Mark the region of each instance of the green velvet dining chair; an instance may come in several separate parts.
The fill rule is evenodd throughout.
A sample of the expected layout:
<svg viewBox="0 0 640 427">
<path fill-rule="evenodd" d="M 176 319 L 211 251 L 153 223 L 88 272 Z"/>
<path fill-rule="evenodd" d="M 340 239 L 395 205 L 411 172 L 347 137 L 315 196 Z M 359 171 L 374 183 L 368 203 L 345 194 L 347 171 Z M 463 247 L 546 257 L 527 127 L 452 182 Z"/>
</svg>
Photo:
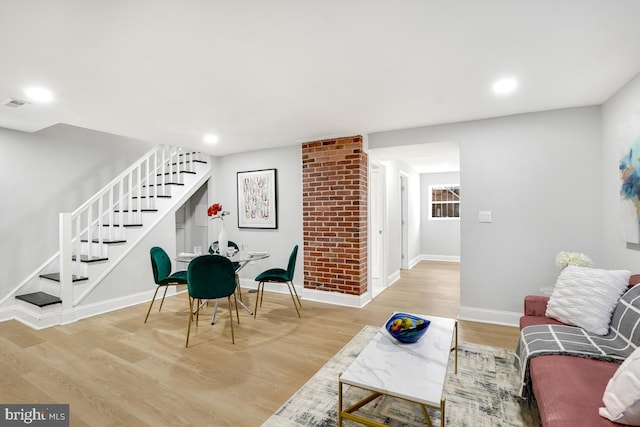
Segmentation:
<svg viewBox="0 0 640 427">
<path fill-rule="evenodd" d="M 172 274 L 171 271 L 172 268 L 170 259 L 166 252 L 160 247 L 155 246 L 150 249 L 150 255 L 154 281 L 157 286 L 144 321 L 146 323 L 157 295 L 158 290 L 162 287 L 164 287 L 164 293 L 158 311 L 161 311 L 168 287 L 171 286 L 187 285 L 187 271 L 177 271 Z"/>
<path fill-rule="evenodd" d="M 301 302 L 294 285 L 293 282 L 298 249 L 298 245 L 295 245 L 290 255 L 288 265 L 286 270 L 281 268 L 273 268 L 265 271 L 258 275 L 255 279 L 258 283 L 256 298 L 256 303 L 254 311 L 254 318 L 256 318 L 259 302 L 261 308 L 264 292 L 264 283 L 283 283 L 287 284 L 290 293 L 297 313 L 299 318 L 301 317 L 300 311 L 298 307 L 302 308 Z"/>
<path fill-rule="evenodd" d="M 189 263 L 187 271 L 187 285 L 190 303 L 189 318 L 185 347 L 188 347 L 191 325 L 193 323 L 194 307 L 194 301 L 224 298 L 228 300 L 231 327 L 232 343 L 235 343 L 231 302 L 231 295 L 234 299 L 237 320 L 239 324 L 239 317 L 237 301 L 235 295 L 235 290 L 237 285 L 235 273 L 232 263 L 227 257 L 209 254 L 197 257 Z M 196 327 L 198 326 L 199 310 L 196 310 Z"/>
</svg>

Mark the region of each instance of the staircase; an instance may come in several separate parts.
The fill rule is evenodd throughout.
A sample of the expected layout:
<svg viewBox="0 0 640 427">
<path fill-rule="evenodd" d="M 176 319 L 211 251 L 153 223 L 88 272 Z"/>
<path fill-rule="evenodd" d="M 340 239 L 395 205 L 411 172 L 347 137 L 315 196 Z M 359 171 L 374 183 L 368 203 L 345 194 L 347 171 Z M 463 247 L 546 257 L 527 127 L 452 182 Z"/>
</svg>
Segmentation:
<svg viewBox="0 0 640 427">
<path fill-rule="evenodd" d="M 60 214 L 60 250 L 49 259 L 0 302 L 0 306 L 10 304 L 13 295 L 15 306 L 15 318 L 35 328 L 41 328 L 72 322 L 89 315 L 117 308 L 117 298 L 102 302 L 104 307 L 95 310 L 96 302 L 82 304 L 88 296 L 97 291 L 104 280 L 167 215 L 171 214 L 211 177 L 211 168 L 207 155 L 169 146 L 157 146 L 147 153 L 75 211 Z M 119 298 L 123 305 L 131 304 L 131 299 Z M 138 300 L 148 298 L 138 295 Z"/>
</svg>

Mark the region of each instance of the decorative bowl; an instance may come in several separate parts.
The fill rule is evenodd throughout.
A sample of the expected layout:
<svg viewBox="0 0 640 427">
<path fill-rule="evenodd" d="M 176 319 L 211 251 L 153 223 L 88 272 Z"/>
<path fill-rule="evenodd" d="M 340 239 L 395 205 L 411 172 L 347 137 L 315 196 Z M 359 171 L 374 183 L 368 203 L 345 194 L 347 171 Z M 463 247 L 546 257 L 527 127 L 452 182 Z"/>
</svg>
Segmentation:
<svg viewBox="0 0 640 427">
<path fill-rule="evenodd" d="M 430 321 L 407 313 L 396 313 L 388 319 L 385 325 L 385 328 L 393 338 L 402 343 L 415 343 L 424 335 L 430 325 Z M 407 328 L 401 328 L 397 330 L 393 326 L 396 319 L 401 319 L 399 320 L 407 319 L 411 322 L 411 327 Z M 408 323 L 408 321 L 406 320 L 403 322 Z"/>
</svg>

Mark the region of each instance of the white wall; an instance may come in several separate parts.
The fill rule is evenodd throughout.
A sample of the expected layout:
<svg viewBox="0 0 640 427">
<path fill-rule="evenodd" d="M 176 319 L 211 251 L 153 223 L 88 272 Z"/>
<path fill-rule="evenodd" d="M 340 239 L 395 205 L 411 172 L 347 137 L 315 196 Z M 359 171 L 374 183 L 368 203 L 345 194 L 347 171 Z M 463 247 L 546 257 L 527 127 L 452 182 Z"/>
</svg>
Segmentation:
<svg viewBox="0 0 640 427">
<path fill-rule="evenodd" d="M 638 75 L 602 105 L 602 123 L 603 145 L 602 154 L 604 229 L 604 265 L 609 268 L 621 268 L 628 269 L 635 273 L 640 273 L 640 246 L 631 244 L 627 245 L 622 237 L 621 208 L 620 190 L 622 181 L 620 176 L 619 165 L 622 156 L 627 154 L 631 144 L 640 138 L 640 75 Z"/>
<path fill-rule="evenodd" d="M 559 271 L 553 262 L 557 252 L 563 250 L 579 251 L 589 254 L 597 265 L 602 265 L 602 193 L 600 107 L 584 107 L 510 116 L 500 118 L 369 134 L 369 148 L 376 148 L 442 141 L 458 141 L 460 145 L 461 164 L 460 183 L 465 192 L 461 202 L 461 317 L 514 324 L 522 310 L 524 295 L 538 293 L 540 287 L 553 285 Z M 493 223 L 477 223 L 479 210 L 492 210 Z"/>
<path fill-rule="evenodd" d="M 420 197 L 421 203 L 421 231 L 420 235 L 421 239 L 420 244 L 422 258 L 432 260 L 457 261 L 460 257 L 460 219 L 439 219 L 433 220 L 429 218 L 430 209 L 429 200 L 429 186 L 437 185 L 460 184 L 460 172 L 451 172 L 449 173 L 435 173 L 421 174 L 421 193 Z M 462 198 L 464 197 L 463 190 L 461 189 Z"/>
<path fill-rule="evenodd" d="M 0 285 L 0 295 L 4 295 L 15 287 L 58 250 L 58 213 L 74 210 L 151 148 L 151 144 L 142 141 L 65 125 L 57 125 L 32 134 L 0 128 L 0 198 L 2 205 L 0 212 L 0 267 L 4 277 Z"/>
<path fill-rule="evenodd" d="M 221 203 L 224 209 L 230 211 L 230 215 L 224 217 L 224 223 L 229 239 L 240 245 L 245 244 L 252 251 L 269 251 L 271 255 L 268 259 L 252 262 L 240 271 L 241 279 L 251 281 L 261 272 L 272 267 L 286 268 L 293 245 L 299 245 L 294 284 L 301 287 L 303 283 L 303 244 L 302 221 L 302 172 L 301 145 L 283 147 L 231 155 L 218 158 L 214 177 L 210 186 L 209 203 Z M 278 229 L 238 229 L 237 178 L 236 172 L 277 168 L 278 222 Z M 209 238 L 211 242 L 217 240 L 221 220 L 213 220 L 209 228 Z"/>
<path fill-rule="evenodd" d="M 172 272 L 186 269 L 187 265 L 182 263 L 176 263 L 174 259 L 177 254 L 176 248 L 175 215 L 169 213 L 156 227 L 135 246 L 132 250 L 96 288 L 86 298 L 80 305 L 103 304 L 117 296 L 129 299 L 135 294 L 155 291 L 156 287 L 153 278 L 150 257 L 150 249 L 155 246 L 163 248 L 168 254 L 172 264 Z M 169 287 L 168 294 L 175 292 L 175 287 Z M 187 307 L 187 298 L 185 298 L 185 307 Z M 161 288 L 160 292 L 165 292 Z M 149 300 L 152 295 L 148 295 Z"/>
</svg>

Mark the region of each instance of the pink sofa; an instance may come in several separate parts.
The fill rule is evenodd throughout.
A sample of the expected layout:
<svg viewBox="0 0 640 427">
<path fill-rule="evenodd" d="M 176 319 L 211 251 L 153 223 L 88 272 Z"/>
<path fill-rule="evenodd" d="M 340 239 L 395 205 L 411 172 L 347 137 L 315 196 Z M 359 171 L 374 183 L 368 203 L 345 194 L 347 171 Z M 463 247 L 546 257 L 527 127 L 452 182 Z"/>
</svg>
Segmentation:
<svg viewBox="0 0 640 427">
<path fill-rule="evenodd" d="M 614 423 L 600 416 L 597 410 L 603 405 L 602 397 L 609 380 L 617 370 L 620 364 L 565 355 L 545 355 L 532 358 L 530 362 L 530 370 L 533 393 L 539 409 L 543 427 L 605 426 L 610 427 L 618 427 L 622 424 Z M 541 296 L 525 296 L 524 313 L 520 320 L 520 329 L 530 325 L 553 324 L 564 324 L 556 320 L 545 317 L 546 308 L 549 297 Z M 629 288 L 640 283 L 640 275 L 631 275 Z"/>
</svg>

